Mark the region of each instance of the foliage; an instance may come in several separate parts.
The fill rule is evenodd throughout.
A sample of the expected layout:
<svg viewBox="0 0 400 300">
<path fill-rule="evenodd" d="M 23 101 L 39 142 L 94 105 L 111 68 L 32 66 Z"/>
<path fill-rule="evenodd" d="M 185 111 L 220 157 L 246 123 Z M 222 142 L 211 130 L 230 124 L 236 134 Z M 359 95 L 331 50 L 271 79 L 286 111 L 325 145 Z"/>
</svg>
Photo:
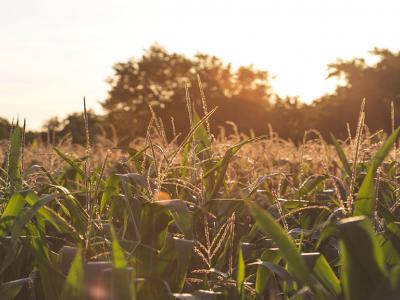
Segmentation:
<svg viewBox="0 0 400 300">
<path fill-rule="evenodd" d="M 395 124 L 398 124 L 400 107 L 399 97 L 400 91 L 400 52 L 393 53 L 386 49 L 380 49 L 376 48 L 370 52 L 378 61 L 374 64 L 370 65 L 362 58 L 357 58 L 347 61 L 343 60 L 339 60 L 335 63 L 329 65 L 329 78 L 335 78 L 341 81 L 342 84 L 338 85 L 334 94 L 323 96 L 314 103 L 314 113 L 317 117 L 314 123 L 310 123 L 311 127 L 320 129 L 325 136 L 331 132 L 342 138 L 347 136 L 344 129 L 348 121 L 353 129 L 357 126 L 357 115 L 362 99 L 366 98 L 366 123 L 372 132 L 383 128 L 387 132 L 391 132 L 393 126 L 390 121 L 394 117 Z M 391 108 L 393 102 L 393 111 Z"/>
<path fill-rule="evenodd" d="M 8 139 L 11 125 L 9 123 L 6 119 L 2 118 L 0 118 L 0 139 Z"/>
<path fill-rule="evenodd" d="M 167 142 L 155 123 L 149 128 L 149 138 L 125 148 L 113 149 L 100 155 L 93 146 L 82 149 L 78 158 L 64 151 L 66 147 L 54 147 L 54 153 L 62 163 L 46 169 L 48 161 L 29 163 L 23 143 L 23 131 L 17 124 L 10 135 L 10 147 L 0 182 L 0 299 L 272 299 L 397 299 L 400 289 L 399 272 L 400 268 L 399 185 L 396 142 L 400 129 L 395 130 L 389 137 L 360 130 L 359 140 L 351 140 L 349 145 L 334 138 L 334 147 L 317 141 L 304 142 L 299 149 L 294 146 L 280 159 L 271 155 L 273 151 L 283 152 L 286 143 L 274 135 L 250 139 L 236 134 L 236 142 L 227 144 L 221 136 L 212 137 L 206 127 L 213 110 L 206 115 L 190 110 L 191 128 L 181 142 Z M 315 164 L 306 158 L 307 146 L 325 150 L 324 157 L 315 149 L 313 156 Z M 358 159 L 348 160 L 350 150 L 356 148 L 355 142 L 360 146 Z M 300 159 L 288 157 L 296 151 L 301 153 Z M 255 156 L 269 157 L 264 161 Z"/>
<path fill-rule="evenodd" d="M 272 96 L 269 83 L 269 77 L 267 72 L 256 70 L 251 66 L 242 66 L 234 71 L 230 64 L 226 65 L 218 57 L 202 54 L 198 54 L 191 58 L 175 53 L 170 53 L 158 45 L 152 45 L 140 59 L 132 59 L 123 63 L 119 63 L 114 66 L 115 75 L 109 79 L 110 87 L 109 96 L 102 105 L 106 112 L 108 120 L 115 126 L 120 136 L 133 138 L 139 135 L 144 135 L 147 129 L 142 124 L 147 124 L 152 116 L 149 106 L 154 110 L 161 119 L 169 138 L 173 135 L 171 116 L 174 120 L 174 125 L 177 132 L 187 133 L 189 129 L 189 121 L 187 117 L 187 109 L 185 93 L 185 83 L 187 83 L 193 103 L 200 110 L 206 109 L 210 110 L 216 106 L 220 107 L 212 120 L 214 129 L 228 121 L 232 121 L 245 131 L 257 127 L 257 121 L 261 121 L 263 112 L 271 103 Z M 201 79 L 202 91 L 197 88 L 198 75 Z M 207 98 L 208 107 L 204 106 L 203 98 Z M 241 114 L 236 113 L 241 110 Z"/>
<path fill-rule="evenodd" d="M 331 133 L 342 140 L 348 138 L 347 123 L 352 131 L 356 130 L 358 112 L 363 99 L 366 99 L 365 111 L 366 115 L 365 123 L 372 132 L 383 129 L 387 133 L 392 132 L 399 123 L 400 52 L 395 53 L 385 49 L 373 49 L 370 54 L 376 59 L 376 64 L 368 64 L 364 58 L 355 58 L 349 61 L 341 60 L 328 65 L 329 73 L 328 78 L 337 79 L 339 83 L 334 93 L 321 96 L 308 105 L 301 102 L 298 97 L 281 97 L 274 92 L 270 85 L 271 77 L 268 72 L 256 69 L 251 65 L 234 68 L 217 57 L 204 54 L 198 54 L 192 57 L 170 52 L 156 44 L 145 51 L 142 57 L 115 64 L 114 73 L 109 79 L 110 88 L 108 97 L 102 103 L 105 115 L 98 115 L 92 111 L 88 111 L 89 129 L 92 142 L 99 136 L 118 141 L 120 145 L 128 145 L 132 140 L 146 135 L 149 122 L 154 116 L 159 129 L 165 132 L 165 138 L 170 141 L 178 134 L 178 141 L 189 132 L 191 119 L 187 115 L 192 106 L 199 112 L 207 112 L 218 106 L 206 125 L 207 131 L 217 135 L 222 129 L 228 135 L 236 132 L 259 135 L 268 133 L 272 130 L 284 139 L 290 139 L 298 143 L 302 141 L 304 132 L 311 129 L 317 129 L 323 138 L 330 141 Z M 44 125 L 41 133 L 28 132 L 25 136 L 26 141 L 30 143 L 40 140 L 55 145 L 69 135 L 73 142 L 84 145 L 86 137 L 82 113 L 69 114 L 65 119 L 51 118 Z M 5 120 L 0 119 L 0 139 L 8 138 L 11 125 Z M 190 105 L 186 100 L 186 92 L 190 92 Z"/>
</svg>

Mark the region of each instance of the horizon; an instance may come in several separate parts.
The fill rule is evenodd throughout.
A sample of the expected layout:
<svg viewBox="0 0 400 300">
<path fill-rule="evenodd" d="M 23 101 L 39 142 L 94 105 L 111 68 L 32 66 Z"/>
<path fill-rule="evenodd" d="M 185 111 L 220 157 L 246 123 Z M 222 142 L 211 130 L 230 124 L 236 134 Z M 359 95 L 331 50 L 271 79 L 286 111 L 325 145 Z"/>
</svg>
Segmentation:
<svg viewBox="0 0 400 300">
<path fill-rule="evenodd" d="M 37 130 L 50 117 L 64 117 L 70 113 L 82 111 L 83 107 L 82 100 L 85 95 L 88 107 L 101 112 L 99 102 L 107 97 L 108 86 L 105 79 L 113 75 L 112 67 L 115 63 L 127 61 L 130 57 L 140 57 L 145 49 L 156 42 L 170 51 L 191 56 L 198 52 L 215 55 L 234 66 L 253 64 L 255 68 L 268 71 L 271 77 L 277 76 L 271 82 L 273 90 L 282 96 L 299 96 L 302 101 L 308 103 L 322 95 L 333 91 L 336 85 L 334 80 L 324 80 L 327 74 L 327 64 L 333 63 L 339 58 L 368 57 L 368 52 L 375 47 L 398 51 L 400 46 L 392 37 L 400 35 L 400 28 L 396 23 L 396 13 L 400 8 L 400 3 L 393 1 L 340 1 L 324 4 L 319 1 L 300 3 L 293 1 L 234 1 L 213 3 L 209 0 L 201 2 L 187 1 L 183 4 L 177 0 L 167 1 L 156 0 L 146 1 L 115 1 L 111 6 L 104 1 L 67 1 L 55 3 L 49 0 L 37 1 L 16 1 L 3 4 L 4 9 L 0 13 L 3 45 L 0 60 L 2 70 L 0 77 L 0 102 L 4 107 L 1 117 L 27 119 L 28 129 Z"/>
</svg>

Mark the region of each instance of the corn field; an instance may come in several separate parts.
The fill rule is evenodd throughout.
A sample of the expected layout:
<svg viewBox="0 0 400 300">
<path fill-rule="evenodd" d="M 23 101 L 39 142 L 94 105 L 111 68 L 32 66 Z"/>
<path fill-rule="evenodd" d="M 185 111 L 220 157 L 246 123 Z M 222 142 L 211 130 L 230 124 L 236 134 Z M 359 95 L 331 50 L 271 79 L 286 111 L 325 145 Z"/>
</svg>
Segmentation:
<svg viewBox="0 0 400 300">
<path fill-rule="evenodd" d="M 94 145 L 88 133 L 86 147 L 73 145 L 66 138 L 55 146 L 43 143 L 24 144 L 24 127 L 14 123 L 9 141 L 2 144 L 2 164 L 0 176 L 0 299 L 70 300 L 75 299 L 177 299 L 181 300 L 236 299 L 347 299 L 400 299 L 400 186 L 397 141 L 400 128 L 387 135 L 382 132 L 370 133 L 364 124 L 361 110 L 359 128 L 344 141 L 335 140 L 326 141 L 315 131 L 307 132 L 299 145 L 281 139 L 271 130 L 268 136 L 250 137 L 237 133 L 227 137 L 223 131 L 213 137 L 208 122 L 214 111 L 200 115 L 193 109 L 188 109 L 191 129 L 187 136 L 168 141 L 156 116 L 149 124 L 146 137 L 132 142 L 129 147 L 118 147 L 117 141 L 100 139 Z"/>
</svg>

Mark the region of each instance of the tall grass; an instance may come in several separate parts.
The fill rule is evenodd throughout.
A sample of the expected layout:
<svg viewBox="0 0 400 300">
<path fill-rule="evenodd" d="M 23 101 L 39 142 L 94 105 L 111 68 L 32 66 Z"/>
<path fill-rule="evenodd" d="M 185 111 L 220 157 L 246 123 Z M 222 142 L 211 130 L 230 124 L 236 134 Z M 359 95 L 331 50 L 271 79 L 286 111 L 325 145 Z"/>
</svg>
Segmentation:
<svg viewBox="0 0 400 300">
<path fill-rule="evenodd" d="M 282 140 L 271 129 L 268 137 L 250 138 L 241 134 L 226 136 L 223 130 L 217 136 L 211 136 L 208 120 L 213 115 L 202 98 L 203 111 L 199 114 L 188 97 L 187 102 L 191 129 L 187 137 L 167 141 L 162 126 L 154 114 L 145 139 L 138 139 L 126 148 L 118 148 L 115 142 L 100 138 L 100 143 L 91 146 L 88 134 L 86 147 L 72 145 L 67 137 L 56 146 L 42 143 L 24 146 L 24 130 L 17 123 L 12 129 L 9 142 L 3 145 L 3 165 L 0 182 L 0 299 L 322 299 L 397 299 L 400 291 L 399 280 L 400 269 L 399 182 L 395 145 L 400 129 L 394 129 L 389 137 L 381 132 L 371 134 L 364 130 L 364 113 L 362 108 L 355 140 L 339 141 L 332 137 L 332 144 L 327 143 L 317 134 L 307 133 L 301 146 Z M 88 125 L 86 117 L 84 130 L 88 133 Z"/>
</svg>

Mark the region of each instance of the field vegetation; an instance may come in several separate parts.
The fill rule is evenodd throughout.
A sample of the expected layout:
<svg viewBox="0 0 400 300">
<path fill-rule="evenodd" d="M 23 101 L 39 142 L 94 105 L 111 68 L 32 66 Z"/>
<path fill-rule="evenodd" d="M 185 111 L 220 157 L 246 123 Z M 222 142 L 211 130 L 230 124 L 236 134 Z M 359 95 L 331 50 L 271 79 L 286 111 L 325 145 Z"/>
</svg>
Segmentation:
<svg viewBox="0 0 400 300">
<path fill-rule="evenodd" d="M 151 118 L 144 138 L 137 139 L 122 148 L 117 140 L 98 136 L 93 144 L 89 130 L 89 119 L 85 110 L 82 130 L 86 138 L 86 145 L 74 145 L 68 136 L 54 144 L 38 141 L 25 145 L 24 125 L 13 124 L 8 143 L 4 141 L 0 185 L 0 299 L 249 299 L 397 299 L 400 292 L 400 210 L 397 139 L 400 129 L 395 129 L 393 121 L 390 135 L 380 131 L 371 133 L 365 125 L 364 101 L 361 108 L 356 133 L 349 130 L 347 139 L 340 141 L 333 136 L 327 141 L 316 131 L 307 131 L 299 144 L 281 139 L 270 127 L 269 134 L 261 136 L 247 136 L 236 131 L 228 135 L 222 129 L 217 133 L 211 133 L 210 122 L 215 110 L 196 111 L 188 96 L 187 104 L 190 129 L 187 135 L 169 139 L 155 114 Z"/>
</svg>

